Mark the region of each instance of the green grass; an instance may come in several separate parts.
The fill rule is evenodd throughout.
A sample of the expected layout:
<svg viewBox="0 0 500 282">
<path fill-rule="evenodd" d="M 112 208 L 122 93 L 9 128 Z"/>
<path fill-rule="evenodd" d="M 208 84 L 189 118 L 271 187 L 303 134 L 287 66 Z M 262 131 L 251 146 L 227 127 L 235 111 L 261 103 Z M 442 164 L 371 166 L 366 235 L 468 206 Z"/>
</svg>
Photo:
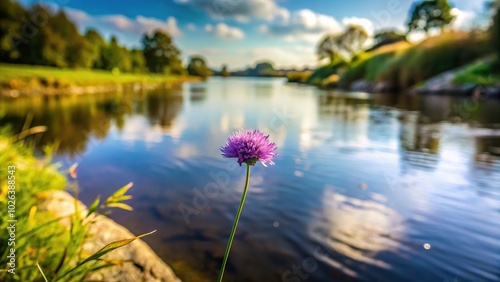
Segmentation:
<svg viewBox="0 0 500 282">
<path fill-rule="evenodd" d="M 328 78 L 332 75 L 337 74 L 339 70 L 347 64 L 343 61 L 338 61 L 320 67 L 313 72 L 307 79 L 307 83 L 318 86 L 322 86 L 324 80 Z"/>
<path fill-rule="evenodd" d="M 393 57 L 383 68 L 376 77 L 376 81 L 381 81 L 388 82 L 401 89 L 404 89 L 417 84 L 443 72 L 457 68 L 467 64 L 488 54 L 489 52 L 488 43 L 486 34 L 477 32 L 472 33 L 453 31 L 429 38 L 409 48 L 405 51 Z"/>
<path fill-rule="evenodd" d="M 79 86 L 89 86 L 113 84 L 140 83 L 156 83 L 173 82 L 190 78 L 186 76 L 185 77 L 157 74 L 114 73 L 107 71 L 79 69 L 72 69 L 49 67 L 24 65 L 0 64 L 0 86 L 14 89 L 23 88 L 35 85 L 57 88 L 74 85 Z"/>
<path fill-rule="evenodd" d="M 288 82 L 297 83 L 306 83 L 306 82 L 311 75 L 313 73 L 309 71 L 293 71 L 295 72 L 290 72 L 286 75 L 287 79 Z"/>
<path fill-rule="evenodd" d="M 477 63 L 471 65 L 464 71 L 459 73 L 454 77 L 453 82 L 455 84 L 465 84 L 469 83 L 485 85 L 500 85 L 500 73 L 494 71 L 494 60 L 488 60 Z"/>
<path fill-rule="evenodd" d="M 364 80 L 372 82 L 384 82 L 396 88 L 403 89 L 419 84 L 432 77 L 446 71 L 463 66 L 485 56 L 490 52 L 486 34 L 481 32 L 473 32 L 469 33 L 465 32 L 451 31 L 434 37 L 430 37 L 423 41 L 414 45 L 404 42 L 400 42 L 384 46 L 373 51 L 360 54 L 350 64 L 341 75 L 340 86 L 347 87 L 353 82 L 357 80 Z"/>
<path fill-rule="evenodd" d="M 361 79 L 373 82 L 377 80 L 378 75 L 384 70 L 392 59 L 406 50 L 412 45 L 406 42 L 399 42 L 384 46 L 373 51 L 360 54 L 350 65 L 341 76 L 340 84 L 344 87 L 348 87 L 352 83 Z"/>
</svg>

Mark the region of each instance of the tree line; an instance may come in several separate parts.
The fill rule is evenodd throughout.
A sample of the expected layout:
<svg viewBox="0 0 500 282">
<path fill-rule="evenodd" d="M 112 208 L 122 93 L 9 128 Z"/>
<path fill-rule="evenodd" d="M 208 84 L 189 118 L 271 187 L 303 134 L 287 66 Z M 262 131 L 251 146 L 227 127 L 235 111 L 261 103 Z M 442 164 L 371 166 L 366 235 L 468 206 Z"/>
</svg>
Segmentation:
<svg viewBox="0 0 500 282">
<path fill-rule="evenodd" d="M 130 49 L 120 44 L 116 36 L 112 36 L 108 42 L 94 29 L 88 29 L 84 34 L 80 34 L 77 27 L 68 17 L 64 10 L 53 11 L 44 5 L 36 4 L 26 8 L 14 0 L 1 0 L 0 5 L 0 62 L 58 67 L 96 69 L 122 72 L 143 73 L 147 72 L 180 75 L 188 73 L 192 75 L 206 76 L 211 75 L 203 58 L 197 56 L 193 57 L 187 69 L 183 65 L 180 57 L 181 53 L 168 33 L 158 30 L 143 34 L 141 41 L 142 49 Z"/>
</svg>

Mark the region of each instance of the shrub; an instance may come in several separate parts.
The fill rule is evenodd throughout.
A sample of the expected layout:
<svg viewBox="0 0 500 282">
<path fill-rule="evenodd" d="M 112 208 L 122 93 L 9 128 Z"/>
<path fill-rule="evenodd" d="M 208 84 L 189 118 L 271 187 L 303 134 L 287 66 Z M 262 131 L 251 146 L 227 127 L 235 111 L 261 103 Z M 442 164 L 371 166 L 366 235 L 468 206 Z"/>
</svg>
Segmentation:
<svg viewBox="0 0 500 282">
<path fill-rule="evenodd" d="M 295 72 L 290 72 L 286 75 L 288 82 L 305 83 L 310 76 L 311 76 L 312 72 L 308 71 L 297 71 Z"/>
<path fill-rule="evenodd" d="M 315 70 L 307 80 L 307 83 L 314 85 L 321 85 L 322 81 L 330 76 L 334 74 L 337 74 L 341 68 L 346 66 L 346 62 L 344 61 L 337 61 L 326 65 L 322 66 Z"/>
</svg>

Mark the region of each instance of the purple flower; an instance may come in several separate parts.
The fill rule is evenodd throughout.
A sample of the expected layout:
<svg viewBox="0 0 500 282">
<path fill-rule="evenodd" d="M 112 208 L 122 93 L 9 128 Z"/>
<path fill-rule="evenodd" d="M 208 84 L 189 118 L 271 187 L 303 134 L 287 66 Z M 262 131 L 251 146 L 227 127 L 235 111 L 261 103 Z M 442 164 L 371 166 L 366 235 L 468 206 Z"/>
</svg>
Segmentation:
<svg viewBox="0 0 500 282">
<path fill-rule="evenodd" d="M 278 154 L 274 152 L 277 149 L 276 144 L 269 141 L 269 135 L 266 136 L 258 130 L 248 130 L 246 131 L 238 131 L 229 136 L 227 143 L 221 148 L 222 156 L 229 158 L 238 158 L 238 162 L 241 167 L 243 161 L 249 165 L 255 165 L 257 161 L 260 161 L 265 167 L 267 163 L 274 165 L 273 158 Z"/>
</svg>

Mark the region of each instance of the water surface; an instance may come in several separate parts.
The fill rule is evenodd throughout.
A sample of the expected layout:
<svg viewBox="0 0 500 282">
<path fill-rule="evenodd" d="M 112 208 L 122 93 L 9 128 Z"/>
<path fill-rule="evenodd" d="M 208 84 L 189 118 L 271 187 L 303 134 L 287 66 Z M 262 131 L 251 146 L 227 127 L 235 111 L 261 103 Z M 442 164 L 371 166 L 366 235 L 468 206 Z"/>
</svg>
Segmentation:
<svg viewBox="0 0 500 282">
<path fill-rule="evenodd" d="M 40 146 L 57 140 L 59 144 L 56 160 L 66 168 L 77 161 L 80 198 L 88 205 L 99 194 L 106 196 L 132 180 L 133 212 L 116 211 L 110 216 L 136 233 L 159 230 L 145 239 L 159 255 L 173 266 L 185 281 L 215 281 L 244 184 L 245 168 L 237 166 L 235 160 L 221 158 L 219 149 L 233 130 L 257 128 L 269 133 L 279 148 L 275 166 L 264 168 L 260 164 L 252 169 L 251 185 L 226 271 L 227 281 L 498 281 L 500 272 L 500 101 L 484 97 L 478 99 L 323 91 L 312 87 L 287 84 L 281 79 L 213 78 L 204 83 L 184 84 L 181 88 L 140 93 L 67 97 L 38 98 L 0 102 L 5 115 L 0 123 L 10 123 L 19 131 L 28 118 L 28 125 L 48 125 L 48 132 L 30 138 Z"/>
</svg>

